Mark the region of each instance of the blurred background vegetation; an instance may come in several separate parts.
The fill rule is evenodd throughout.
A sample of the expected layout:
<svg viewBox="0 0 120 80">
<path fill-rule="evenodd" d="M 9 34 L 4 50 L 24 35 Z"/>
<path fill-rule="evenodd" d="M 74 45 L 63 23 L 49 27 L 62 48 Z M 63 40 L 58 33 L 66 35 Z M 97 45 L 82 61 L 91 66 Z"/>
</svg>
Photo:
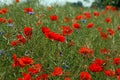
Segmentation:
<svg viewBox="0 0 120 80">
<path fill-rule="evenodd" d="M 120 0 L 95 0 L 95 1 L 92 6 L 92 7 L 97 6 L 95 7 L 104 8 L 106 5 L 117 6 L 115 7 L 120 8 Z"/>
<path fill-rule="evenodd" d="M 119 9 L 120 9 L 120 0 L 95 0 L 95 3 L 94 1 L 91 7 L 94 7 L 102 9 L 107 5 L 114 6 Z M 83 7 L 83 5 L 81 1 L 76 2 L 70 3 L 68 1 L 67 5 L 71 5 L 77 7 Z M 40 0 L 28 0 L 23 3 L 31 5 L 31 3 L 35 5 L 37 5 L 35 4 L 39 5 L 38 1 Z M 84 1 L 89 3 L 91 0 L 84 0 Z M 15 5 L 15 0 L 14 3 Z M 4 4 L 4 6 L 5 6 L 5 5 Z"/>
<path fill-rule="evenodd" d="M 95 7 L 103 9 L 106 5 L 116 6 L 114 7 L 119 8 L 120 8 L 120 0 L 95 0 L 95 3 L 94 1 L 91 7 Z M 73 6 L 81 6 L 82 7 L 83 6 L 81 2 L 79 1 L 76 3 L 72 3 Z M 88 1 L 90 0 L 86 0 L 84 1 Z"/>
</svg>

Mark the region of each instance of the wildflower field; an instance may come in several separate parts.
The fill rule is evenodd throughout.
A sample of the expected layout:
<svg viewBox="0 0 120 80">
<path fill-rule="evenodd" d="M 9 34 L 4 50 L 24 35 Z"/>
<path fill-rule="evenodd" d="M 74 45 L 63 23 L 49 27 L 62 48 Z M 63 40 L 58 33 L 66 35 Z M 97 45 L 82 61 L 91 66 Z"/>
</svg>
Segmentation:
<svg viewBox="0 0 120 80">
<path fill-rule="evenodd" d="M 108 5 L 103 9 L 96 8 L 96 7 L 92 8 L 88 8 L 76 7 L 70 5 L 60 6 L 55 5 L 46 7 L 38 4 L 34 4 L 36 1 L 32 3 L 19 3 L 19 0 L 16 0 L 13 5 L 8 5 L 10 6 L 5 5 L 0 7 L 0 80 L 120 80 L 120 11 L 116 9 L 116 7 Z"/>
</svg>

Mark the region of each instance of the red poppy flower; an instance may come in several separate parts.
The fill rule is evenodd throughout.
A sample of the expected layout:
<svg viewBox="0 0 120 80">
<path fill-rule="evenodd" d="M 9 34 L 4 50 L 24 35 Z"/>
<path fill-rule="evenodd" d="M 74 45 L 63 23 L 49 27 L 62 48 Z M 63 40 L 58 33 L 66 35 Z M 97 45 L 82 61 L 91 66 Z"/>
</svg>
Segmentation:
<svg viewBox="0 0 120 80">
<path fill-rule="evenodd" d="M 12 18 L 9 18 L 8 21 L 8 23 L 13 23 L 13 22 Z"/>
<path fill-rule="evenodd" d="M 100 53 L 102 54 L 106 54 L 110 51 L 105 48 L 102 49 L 100 49 Z"/>
<path fill-rule="evenodd" d="M 117 75 L 120 75 L 120 68 L 117 68 L 115 71 L 116 76 Z"/>
<path fill-rule="evenodd" d="M 26 43 L 26 39 L 21 35 L 17 35 L 16 37 L 20 42 L 25 43 Z"/>
<path fill-rule="evenodd" d="M 41 71 L 42 67 L 42 65 L 40 64 L 34 64 L 33 67 L 34 68 L 38 70 L 39 71 Z"/>
<path fill-rule="evenodd" d="M 61 42 L 65 42 L 65 37 L 62 35 L 58 34 L 54 32 L 47 32 L 49 33 L 45 33 L 46 38 L 47 38 L 51 40 L 55 40 Z"/>
<path fill-rule="evenodd" d="M 16 38 L 19 39 L 23 38 L 23 36 L 21 35 L 16 35 Z"/>
<path fill-rule="evenodd" d="M 33 12 L 33 9 L 31 8 L 24 8 L 24 12 L 26 13 Z"/>
<path fill-rule="evenodd" d="M 10 46 L 15 46 L 20 45 L 21 41 L 17 40 L 14 40 L 10 42 Z"/>
<path fill-rule="evenodd" d="M 55 21 L 58 20 L 58 16 L 56 15 L 50 15 L 50 19 L 51 21 Z"/>
<path fill-rule="evenodd" d="M 82 20 L 83 19 L 83 15 L 78 15 L 74 18 L 77 20 Z"/>
<path fill-rule="evenodd" d="M 85 12 L 83 13 L 86 19 L 92 18 L 91 17 L 91 16 L 89 12 Z"/>
<path fill-rule="evenodd" d="M 46 27 L 42 27 L 42 32 L 44 33 L 45 37 L 51 40 L 55 40 L 61 42 L 65 42 L 65 40 L 64 36 L 54 32 L 50 31 L 50 29 Z"/>
<path fill-rule="evenodd" d="M 93 13 L 95 17 L 97 17 L 101 14 L 99 12 L 95 12 Z"/>
<path fill-rule="evenodd" d="M 17 55 L 15 54 L 14 53 L 12 57 L 14 61 L 15 60 L 16 62 L 17 58 Z"/>
<path fill-rule="evenodd" d="M 92 79 L 91 75 L 87 72 L 84 71 L 80 73 L 80 79 L 78 80 L 92 80 Z"/>
<path fill-rule="evenodd" d="M 33 67 L 28 68 L 28 72 L 34 74 L 36 74 L 41 71 L 42 66 L 40 65 L 42 64 L 36 64 L 32 66 Z"/>
<path fill-rule="evenodd" d="M 89 65 L 89 70 L 92 72 L 102 72 L 103 71 L 103 67 L 97 64 L 93 63 Z"/>
<path fill-rule="evenodd" d="M 19 0 L 16 0 L 16 2 L 19 2 Z"/>
<path fill-rule="evenodd" d="M 30 74 L 28 72 L 27 74 L 25 73 L 22 75 L 24 76 L 23 79 L 26 80 L 32 80 L 32 78 Z"/>
<path fill-rule="evenodd" d="M 4 18 L 0 18 L 0 23 L 6 23 L 6 19 Z"/>
<path fill-rule="evenodd" d="M 0 10 L 0 14 L 5 14 L 1 11 L 3 10 Z"/>
<path fill-rule="evenodd" d="M 48 74 L 43 74 L 39 75 L 36 79 L 37 80 L 48 80 L 48 76 L 49 78 Z"/>
<path fill-rule="evenodd" d="M 112 36 L 114 36 L 115 32 L 113 29 L 109 28 L 110 29 L 107 29 L 108 34 Z"/>
<path fill-rule="evenodd" d="M 111 10 L 112 6 L 108 5 L 104 8 L 107 10 Z"/>
<path fill-rule="evenodd" d="M 57 41 L 61 42 L 65 42 L 65 37 L 62 35 L 58 35 L 58 37 Z"/>
<path fill-rule="evenodd" d="M 54 32 L 49 32 L 47 35 L 47 37 L 51 40 L 57 40 L 58 38 L 57 34 Z"/>
<path fill-rule="evenodd" d="M 12 64 L 12 68 L 19 66 L 19 64 L 18 59 L 16 54 L 13 54 L 12 58 L 14 61 Z"/>
<path fill-rule="evenodd" d="M 113 62 L 115 62 L 113 63 L 117 65 L 120 64 L 120 58 L 119 57 L 115 57 L 117 58 L 114 58 Z"/>
<path fill-rule="evenodd" d="M 18 66 L 23 67 L 27 65 L 33 64 L 33 60 L 31 58 L 27 57 L 25 57 L 17 58 L 16 54 L 14 54 L 13 57 L 14 63 L 13 61 L 12 66 L 13 68 Z"/>
<path fill-rule="evenodd" d="M 42 27 L 42 32 L 45 33 L 49 33 L 50 31 L 51 30 L 47 27 L 42 26 L 44 27 Z"/>
<path fill-rule="evenodd" d="M 90 12 L 83 12 L 84 15 L 90 15 Z"/>
<path fill-rule="evenodd" d="M 54 32 L 50 32 L 51 39 L 55 40 L 59 40 L 58 39 L 61 35 L 58 34 Z M 48 35 L 49 37 L 49 34 Z"/>
<path fill-rule="evenodd" d="M 81 47 L 78 51 L 79 54 L 88 55 L 94 54 L 93 53 L 94 51 L 89 48 L 82 46 L 84 47 Z"/>
<path fill-rule="evenodd" d="M 96 58 L 93 62 L 94 64 L 103 65 L 103 63 L 104 63 L 102 59 Z"/>
<path fill-rule="evenodd" d="M 112 70 L 105 70 L 104 73 L 106 76 L 115 76 L 115 72 Z"/>
<path fill-rule="evenodd" d="M 120 30 L 120 26 L 117 26 L 117 30 Z"/>
<path fill-rule="evenodd" d="M 105 33 L 101 31 L 100 33 L 100 37 L 103 39 L 108 39 L 108 35 Z"/>
<path fill-rule="evenodd" d="M 38 71 L 34 68 L 28 68 L 28 72 L 34 74 L 36 74 L 40 71 Z"/>
<path fill-rule="evenodd" d="M 10 45 L 13 46 L 21 45 L 21 43 L 26 43 L 26 39 L 21 35 L 18 35 L 16 36 L 17 40 L 14 40 L 10 42 Z"/>
<path fill-rule="evenodd" d="M 78 23 L 74 23 L 73 22 L 72 27 L 76 29 L 80 29 L 80 24 Z"/>
<path fill-rule="evenodd" d="M 0 10 L 0 14 L 4 14 L 8 12 L 8 9 L 6 8 L 4 8 Z"/>
<path fill-rule="evenodd" d="M 94 25 L 94 23 L 88 23 L 86 27 L 88 28 L 92 28 Z"/>
<path fill-rule="evenodd" d="M 16 41 L 11 41 L 10 44 L 10 46 L 16 46 L 17 45 Z"/>
<path fill-rule="evenodd" d="M 22 38 L 18 40 L 21 41 L 19 42 L 26 43 L 26 39 L 24 38 Z"/>
<path fill-rule="evenodd" d="M 51 73 L 53 77 L 54 76 L 59 76 L 63 74 L 62 70 L 63 69 L 59 67 L 55 67 L 53 72 Z"/>
<path fill-rule="evenodd" d="M 23 73 L 23 78 L 19 78 L 16 80 L 33 80 L 30 74 L 28 73 Z"/>
<path fill-rule="evenodd" d="M 95 29 L 98 31 L 102 31 L 102 27 L 99 27 Z"/>
<path fill-rule="evenodd" d="M 118 75 L 117 78 L 117 80 L 120 80 L 120 75 Z"/>
<path fill-rule="evenodd" d="M 17 78 L 17 80 L 23 80 L 23 78 Z"/>
<path fill-rule="evenodd" d="M 28 27 L 25 27 L 24 30 L 24 35 L 29 39 L 31 39 L 32 33 L 32 28 Z"/>
<path fill-rule="evenodd" d="M 112 11 L 116 11 L 117 9 L 115 6 L 111 8 Z"/>
<path fill-rule="evenodd" d="M 22 57 L 18 59 L 20 66 L 23 67 L 26 65 L 28 65 L 33 64 L 33 60 L 31 58 L 27 57 Z"/>
<path fill-rule="evenodd" d="M 108 17 L 104 20 L 108 23 L 112 22 L 111 21 L 111 18 Z"/>
<path fill-rule="evenodd" d="M 50 32 L 51 32 L 49 28 L 47 27 L 42 27 L 42 32 L 45 36 L 47 38 L 51 37 L 50 36 Z"/>
<path fill-rule="evenodd" d="M 71 35 L 73 31 L 70 27 L 66 26 L 62 26 L 62 34 L 65 35 Z"/>
</svg>

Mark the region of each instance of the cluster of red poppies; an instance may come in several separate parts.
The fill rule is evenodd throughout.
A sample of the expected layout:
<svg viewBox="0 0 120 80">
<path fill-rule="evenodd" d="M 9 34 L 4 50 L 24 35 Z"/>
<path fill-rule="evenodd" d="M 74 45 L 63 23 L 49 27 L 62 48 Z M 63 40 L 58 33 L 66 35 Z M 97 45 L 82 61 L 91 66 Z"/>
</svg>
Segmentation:
<svg viewBox="0 0 120 80">
<path fill-rule="evenodd" d="M 9 11 L 8 10 L 7 8 L 3 8 L 1 9 L 0 10 L 0 14 L 5 14 Z"/>
<path fill-rule="evenodd" d="M 120 63 L 120 58 L 119 57 L 115 57 L 112 61 L 111 63 L 111 60 L 112 59 L 107 58 L 103 59 L 103 60 L 99 58 L 97 58 L 94 60 L 92 62 L 87 68 L 88 68 L 90 72 L 95 72 L 96 73 L 100 72 L 104 72 L 104 75 L 110 77 L 114 77 L 112 76 L 116 77 L 115 76 L 119 79 L 117 80 L 120 80 L 120 68 L 116 68 L 116 70 L 115 71 L 111 69 L 107 69 L 103 68 L 105 67 L 108 62 L 109 64 L 109 62 L 116 66 L 117 65 L 119 65 Z M 92 56 L 94 52 L 93 51 L 93 50 L 87 47 L 83 46 L 84 47 L 81 47 L 78 51 L 79 54 L 83 54 L 84 56 L 87 55 L 91 55 L 92 53 Z M 81 72 L 84 74 L 84 78 L 80 78 L 80 80 L 92 80 L 92 79 L 91 75 L 87 72 Z M 106 54 L 110 53 L 110 50 L 107 50 L 105 47 L 104 49 L 100 49 L 100 53 L 102 54 Z"/>
<path fill-rule="evenodd" d="M 0 23 L 12 23 L 13 22 L 12 18 L 6 19 L 4 18 L 0 18 Z"/>
<path fill-rule="evenodd" d="M 62 68 L 60 67 L 54 67 L 53 71 L 48 75 L 49 74 L 41 74 L 42 70 L 42 65 L 40 64 L 35 64 L 32 58 L 26 57 L 28 56 L 23 56 L 19 58 L 18 58 L 16 54 L 13 55 L 13 60 L 12 67 L 14 68 L 16 67 L 25 68 L 26 66 L 30 68 L 27 68 L 27 72 L 23 72 L 22 74 L 22 78 L 18 78 L 18 80 L 33 80 L 33 78 L 34 76 L 36 80 L 49 80 L 47 79 L 51 76 L 53 77 L 57 76 L 61 76 L 64 75 L 64 72 Z M 79 24 L 79 20 L 83 20 L 90 19 L 91 17 L 91 13 L 89 12 L 83 12 L 83 14 L 80 14 L 76 16 L 75 17 L 73 20 L 68 19 L 70 18 L 65 17 L 64 20 L 66 22 L 72 22 L 72 27 L 68 26 L 61 26 L 60 29 L 62 29 L 61 32 L 61 34 L 51 31 L 50 28 L 46 27 L 43 26 L 41 30 L 42 30 L 42 32 L 46 38 L 53 41 L 64 42 L 66 41 L 65 36 L 67 36 L 71 35 L 74 31 L 74 29 L 78 29 L 77 30 L 81 29 L 81 25 Z M 98 58 L 95 58 L 89 66 L 87 66 L 88 71 L 89 72 L 85 71 L 80 72 L 79 79 L 80 80 L 92 80 L 92 76 L 91 76 L 90 72 L 97 73 L 102 72 L 106 75 L 105 76 L 111 77 L 114 76 L 118 78 L 118 80 L 120 80 L 120 68 L 116 68 L 115 70 L 109 69 L 105 69 L 106 64 L 109 62 L 114 63 L 112 64 L 115 65 L 120 65 L 120 59 L 119 57 L 115 57 L 117 58 L 111 59 L 107 58 L 103 60 Z M 24 44 L 28 41 L 26 40 L 30 40 L 32 36 L 32 30 L 34 30 L 30 27 L 25 27 L 23 30 L 24 35 L 19 34 L 19 35 L 16 36 L 16 39 L 10 42 L 10 45 L 13 46 Z M 97 29 L 99 32 L 101 38 L 104 39 L 108 39 L 110 35 L 110 37 L 111 37 L 115 35 L 115 30 L 111 29 L 113 28 L 108 28 L 105 33 L 102 29 L 102 27 L 98 27 Z M 87 56 L 85 55 L 89 55 L 93 58 L 94 50 L 89 48 L 90 47 L 82 46 L 78 51 L 79 54 L 81 55 L 81 54 L 85 57 Z M 8 20 L 4 18 L 0 18 L 0 23 L 13 23 L 13 21 L 10 17 Z M 26 13 L 33 14 L 34 10 L 31 8 L 24 8 L 24 13 Z M 87 29 L 93 28 L 95 26 L 93 22 L 88 22 L 86 26 Z M 56 21 L 58 20 L 58 16 L 56 15 L 50 15 L 49 18 L 52 21 Z M 100 53 L 105 54 L 110 53 L 110 51 L 108 49 L 104 48 L 100 50 Z M 107 23 L 105 24 L 110 24 L 112 21 L 111 17 L 107 17 L 103 20 Z M 4 8 L 0 10 L 0 14 L 4 14 L 8 12 L 9 11 L 5 8 Z M 106 5 L 106 10 L 110 10 L 115 11 L 116 9 L 115 7 L 107 6 Z M 98 12 L 94 12 L 93 14 L 95 18 L 99 17 L 100 15 L 100 13 Z M 73 46 L 75 44 L 71 40 L 69 46 Z M 65 77 L 64 80 L 72 80 L 68 77 Z M 42 20 L 39 20 L 38 24 L 42 23 Z M 117 30 L 120 30 L 120 26 L 119 27 L 118 25 Z M 19 0 L 16 0 L 16 2 L 19 2 Z M 103 12 L 102 14 L 104 14 Z M 112 62 L 111 61 L 112 59 Z"/>
<path fill-rule="evenodd" d="M 12 46 L 20 45 L 26 43 L 26 39 L 31 39 L 31 36 L 32 36 L 32 28 L 31 27 L 26 27 L 24 28 L 24 36 L 23 35 L 18 35 L 16 36 L 17 40 L 14 40 L 10 42 L 10 44 Z M 24 37 L 24 36 L 26 36 Z M 26 37 L 26 38 L 25 38 Z"/>
<path fill-rule="evenodd" d="M 27 72 L 22 72 L 23 77 L 21 78 L 16 79 L 18 80 L 33 80 L 32 76 L 38 74 L 40 71 L 41 73 L 42 67 L 42 65 L 40 64 L 34 64 L 34 63 L 33 59 L 30 58 L 26 56 L 24 56 L 20 58 L 18 58 L 16 54 L 13 54 L 13 58 L 12 56 L 13 60 L 12 67 L 14 68 L 19 67 L 23 68 L 27 66 L 29 66 L 29 69 L 28 67 Z M 48 80 L 48 74 L 39 74 L 36 78 L 36 80 L 42 80 L 40 79 Z"/>
<path fill-rule="evenodd" d="M 18 58 L 16 54 L 13 54 L 12 59 L 13 57 L 13 60 L 12 67 L 15 68 L 17 67 L 24 68 L 27 66 L 27 71 L 26 72 L 22 72 L 22 76 L 24 76 L 17 79 L 18 80 L 34 80 L 33 76 L 35 75 L 39 75 L 36 77 L 36 80 L 49 80 L 47 79 L 51 76 L 55 77 L 56 76 L 62 76 L 63 75 L 63 71 L 61 67 L 55 67 L 54 70 L 49 74 L 51 75 L 47 74 L 38 74 L 42 72 L 42 65 L 40 64 L 34 64 L 34 60 L 29 57 L 25 56 L 23 56 L 19 58 Z M 69 77 L 65 77 L 64 80 L 70 80 L 70 78 Z"/>
<path fill-rule="evenodd" d="M 63 35 L 50 31 L 51 30 L 47 27 L 42 27 L 42 31 L 46 38 L 51 39 L 49 40 L 53 40 L 61 42 L 65 42 L 65 37 Z"/>
</svg>

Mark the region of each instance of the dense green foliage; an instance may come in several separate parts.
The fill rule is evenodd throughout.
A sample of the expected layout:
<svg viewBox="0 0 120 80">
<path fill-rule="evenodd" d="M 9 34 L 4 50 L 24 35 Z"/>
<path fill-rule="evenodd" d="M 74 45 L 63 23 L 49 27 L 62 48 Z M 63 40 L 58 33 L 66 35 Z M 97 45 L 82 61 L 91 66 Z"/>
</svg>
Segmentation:
<svg viewBox="0 0 120 80">
<path fill-rule="evenodd" d="M 120 16 L 116 15 L 120 13 L 119 11 L 113 12 L 109 11 L 104 14 L 105 15 L 100 14 L 100 16 L 96 17 L 92 13 L 96 11 L 100 12 L 104 11 L 102 10 L 90 8 L 84 8 L 74 7 L 69 5 L 61 6 L 56 6 L 58 5 L 53 6 L 51 10 L 48 10 L 48 8 L 43 6 L 39 5 L 39 3 L 36 5 L 33 3 L 26 2 L 28 3 L 16 3 L 13 5 L 8 6 L 4 6 L 1 8 L 6 8 L 8 9 L 8 13 L 3 15 L 0 15 L 0 17 L 3 17 L 7 19 L 12 18 L 14 22 L 13 21 L 14 26 L 10 27 L 7 26 L 7 24 L 1 24 L 0 22 L 0 31 L 4 31 L 5 33 L 4 35 L 0 34 L 0 50 L 1 50 L 5 51 L 0 55 L 0 80 L 15 80 L 19 77 L 22 77 L 21 73 L 23 72 L 27 72 L 28 65 L 24 68 L 17 67 L 12 69 L 11 65 L 13 62 L 12 56 L 15 52 L 16 53 L 18 57 L 24 56 L 28 56 L 32 58 L 34 61 L 34 63 L 39 63 L 42 65 L 42 69 L 43 71 L 39 74 L 43 73 L 50 74 L 49 80 L 63 80 L 65 76 L 66 77 L 70 77 L 73 80 L 79 80 L 79 75 L 81 71 L 85 71 L 89 72 L 92 76 L 92 80 L 114 80 L 117 78 L 115 77 L 106 77 L 103 72 L 98 73 L 94 73 L 89 71 L 87 67 L 86 69 L 84 66 L 88 67 L 95 58 L 99 58 L 104 59 L 107 57 L 111 58 L 105 66 L 105 69 L 110 69 L 115 70 L 118 66 L 113 65 L 112 61 L 114 57 L 115 57 L 119 56 L 120 50 L 120 31 L 117 31 L 117 26 L 120 25 L 119 20 L 120 22 Z M 66 37 L 66 41 L 63 43 L 52 41 L 46 38 L 45 37 L 42 32 L 41 29 L 42 26 L 46 26 L 50 28 L 51 30 L 61 34 L 61 32 L 59 29 L 60 26 L 70 26 L 72 25 L 72 21 L 68 23 L 64 22 L 64 17 L 67 17 L 72 20 L 75 16 L 83 13 L 84 12 L 89 12 L 91 13 L 91 17 L 90 19 L 86 19 L 86 22 L 82 22 L 80 19 L 78 22 L 81 26 L 80 30 L 75 30 L 73 34 L 71 35 Z M 27 41 L 27 43 L 19 46 L 12 47 L 10 46 L 10 42 L 15 39 L 16 35 L 21 34 L 23 34 L 23 29 L 25 26 L 29 26 L 33 28 L 32 40 Z M 105 40 L 101 39 L 101 38 L 98 31 L 96 30 L 98 27 L 102 27 L 103 31 L 105 31 L 109 28 L 111 28 L 116 31 L 114 36 L 110 36 L 109 39 Z M 94 56 L 92 57 L 86 57 L 82 55 L 78 54 L 78 49 L 85 45 L 94 50 Z M 63 68 L 63 71 L 66 72 L 63 76 L 55 77 L 54 77 L 50 75 L 56 65 L 57 66 L 62 67 L 67 65 L 68 67 L 67 68 Z M 25 14 L 23 10 L 23 9 L 27 7 L 30 7 L 34 9 L 34 13 L 33 15 Z M 58 21 L 52 22 L 48 17 L 52 14 L 56 14 L 58 17 Z M 101 48 L 106 48 L 110 50 L 110 54 L 100 54 L 100 49 L 103 49 Z M 94 27 L 89 29 L 86 28 L 86 25 L 91 22 L 95 23 L 94 24 Z M 106 17 L 110 17 L 112 20 L 112 22 L 108 24 L 108 23 L 104 22 Z M 42 20 L 42 24 L 38 25 L 36 25 L 37 20 Z M 75 42 L 73 46 L 69 46 L 69 44 L 70 40 L 71 41 Z M 60 52 L 62 52 L 62 56 L 60 56 Z M 108 4 L 104 2 L 105 3 L 104 5 Z M 39 16 L 44 15 L 41 17 Z M 33 76 L 36 77 L 37 75 Z"/>
</svg>

